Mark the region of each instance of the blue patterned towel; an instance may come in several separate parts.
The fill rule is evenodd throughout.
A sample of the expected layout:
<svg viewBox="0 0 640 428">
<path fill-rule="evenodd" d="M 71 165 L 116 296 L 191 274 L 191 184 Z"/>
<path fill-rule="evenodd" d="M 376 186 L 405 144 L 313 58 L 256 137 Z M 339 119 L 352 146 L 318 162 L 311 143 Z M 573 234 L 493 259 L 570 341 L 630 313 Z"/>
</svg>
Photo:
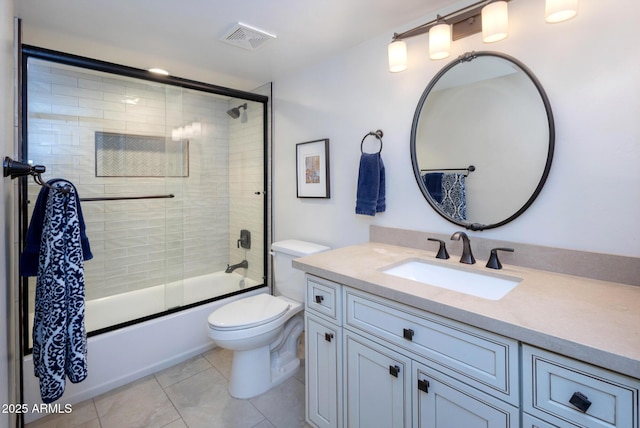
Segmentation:
<svg viewBox="0 0 640 428">
<path fill-rule="evenodd" d="M 43 225 L 46 212 L 46 206 L 49 193 L 49 187 L 42 186 L 37 198 L 26 236 L 26 242 L 25 247 L 20 257 L 20 275 L 25 276 L 36 276 L 38 270 L 41 241 Z M 85 225 L 77 191 L 75 191 L 75 197 L 79 221 L 83 255 L 83 260 L 89 260 L 93 258 L 87 236 L 85 230 Z M 57 178 L 46 182 L 50 186 L 59 181 L 63 181 L 72 187 L 74 186 L 64 180 Z"/>
<path fill-rule="evenodd" d="M 445 213 L 454 219 L 460 221 L 466 221 L 466 194 L 465 175 L 457 173 L 447 173 L 442 175 L 442 199 L 439 205 Z"/>
<path fill-rule="evenodd" d="M 70 193 L 54 190 L 49 191 L 42 226 L 36 287 L 34 323 L 33 332 L 33 357 L 35 376 L 39 378 L 41 396 L 44 403 L 50 403 L 60 398 L 64 392 L 66 377 L 74 384 L 83 380 L 87 377 L 87 343 L 84 319 L 85 302 L 84 266 L 79 217 L 79 206 L 76 202 L 76 191 L 71 183 L 60 180 L 52 184 L 55 187 L 69 186 Z"/>
</svg>

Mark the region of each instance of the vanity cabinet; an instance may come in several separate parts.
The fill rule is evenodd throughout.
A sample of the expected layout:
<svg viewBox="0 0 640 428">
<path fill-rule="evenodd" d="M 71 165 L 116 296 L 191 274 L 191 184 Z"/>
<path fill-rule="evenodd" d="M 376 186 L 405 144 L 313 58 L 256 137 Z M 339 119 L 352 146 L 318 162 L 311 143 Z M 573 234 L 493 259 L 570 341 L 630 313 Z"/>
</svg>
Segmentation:
<svg viewBox="0 0 640 428">
<path fill-rule="evenodd" d="M 320 428 L 341 428 L 343 419 L 342 406 L 343 398 L 342 389 L 342 341 L 341 286 L 318 278 L 307 276 L 305 307 L 305 364 L 306 384 L 305 393 L 307 422 L 313 426 Z"/>
<path fill-rule="evenodd" d="M 553 426 L 573 426 L 595 428 L 606 428 L 638 427 L 638 405 L 640 386 L 640 381 L 579 361 L 528 345 L 523 345 L 523 411 Z M 524 424 L 527 428 L 538 425 Z M 549 425 L 539 425 L 543 428 Z"/>
<path fill-rule="evenodd" d="M 343 287 L 345 354 L 345 420 L 348 427 L 369 427 L 373 426 L 439 428 L 502 428 L 519 426 L 518 342 L 460 323 L 359 291 Z"/>
<path fill-rule="evenodd" d="M 306 319 L 306 375 L 307 422 L 315 427 L 369 428 L 373 427 L 466 428 L 572 428 L 640 428 L 640 380 L 619 374 L 401 303 L 307 274 Z"/>
</svg>

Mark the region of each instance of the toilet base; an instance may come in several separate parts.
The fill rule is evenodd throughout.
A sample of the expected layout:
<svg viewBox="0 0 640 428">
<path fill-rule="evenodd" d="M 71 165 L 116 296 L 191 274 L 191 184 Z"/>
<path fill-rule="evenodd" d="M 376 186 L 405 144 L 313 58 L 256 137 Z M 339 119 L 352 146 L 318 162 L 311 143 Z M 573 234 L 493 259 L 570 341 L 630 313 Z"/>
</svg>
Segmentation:
<svg viewBox="0 0 640 428">
<path fill-rule="evenodd" d="M 232 397 L 242 399 L 252 398 L 267 391 L 295 374 L 301 362 L 297 356 L 297 346 L 304 324 L 302 314 L 297 314 L 287 322 L 281 335 L 274 343 L 255 349 L 234 351 L 232 368 L 229 386 L 229 393 Z"/>
</svg>

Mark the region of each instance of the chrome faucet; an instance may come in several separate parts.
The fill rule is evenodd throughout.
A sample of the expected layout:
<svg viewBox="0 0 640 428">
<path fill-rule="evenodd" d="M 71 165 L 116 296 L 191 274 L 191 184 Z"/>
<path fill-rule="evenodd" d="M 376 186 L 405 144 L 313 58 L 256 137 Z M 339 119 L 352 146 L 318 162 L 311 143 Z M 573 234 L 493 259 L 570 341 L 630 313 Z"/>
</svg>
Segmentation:
<svg viewBox="0 0 640 428">
<path fill-rule="evenodd" d="M 451 240 L 459 241 L 462 237 L 463 245 L 463 250 L 460 261 L 462 263 L 469 264 L 473 264 L 476 262 L 471 249 L 470 242 L 469 238 L 466 233 L 462 231 L 458 231 L 451 235 Z"/>
<path fill-rule="evenodd" d="M 238 264 L 232 265 L 227 264 L 227 269 L 226 267 L 225 273 L 232 273 L 235 269 L 240 268 L 248 268 L 248 264 L 247 260 L 244 260 Z"/>
</svg>

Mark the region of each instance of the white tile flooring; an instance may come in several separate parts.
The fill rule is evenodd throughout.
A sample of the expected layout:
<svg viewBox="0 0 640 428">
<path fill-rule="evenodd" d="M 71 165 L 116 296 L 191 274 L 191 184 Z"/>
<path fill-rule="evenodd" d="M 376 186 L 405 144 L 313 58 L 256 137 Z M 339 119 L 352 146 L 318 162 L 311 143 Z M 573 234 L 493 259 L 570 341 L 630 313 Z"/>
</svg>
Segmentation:
<svg viewBox="0 0 640 428">
<path fill-rule="evenodd" d="M 70 414 L 51 415 L 26 425 L 27 428 L 69 428 L 73 427 L 94 428 L 135 428 L 140 427 L 193 428 L 287 428 L 310 427 L 305 423 L 304 402 L 304 353 L 301 346 L 301 366 L 295 375 L 264 394 L 249 400 L 233 399 L 227 392 L 232 353 L 227 350 L 216 348 L 167 369 L 73 406 L 73 410 Z"/>
</svg>

